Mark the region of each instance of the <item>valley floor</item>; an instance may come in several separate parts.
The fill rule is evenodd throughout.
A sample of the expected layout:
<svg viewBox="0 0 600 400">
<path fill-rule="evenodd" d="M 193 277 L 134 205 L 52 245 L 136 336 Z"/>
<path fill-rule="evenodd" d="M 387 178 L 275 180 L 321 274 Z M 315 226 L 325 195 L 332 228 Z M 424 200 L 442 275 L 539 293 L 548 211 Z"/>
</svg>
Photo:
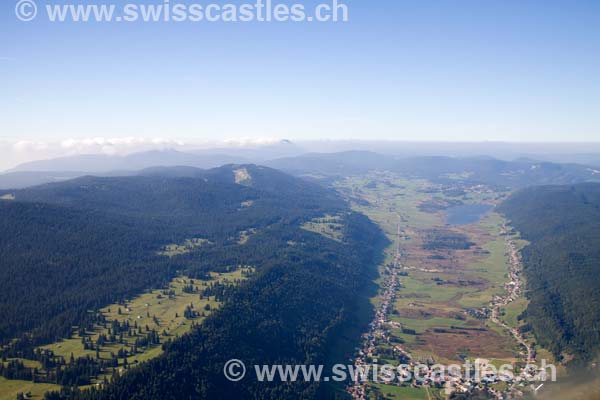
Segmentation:
<svg viewBox="0 0 600 400">
<path fill-rule="evenodd" d="M 370 175 L 347 178 L 336 183 L 337 190 L 348 198 L 357 210 L 364 213 L 381 226 L 393 244 L 386 250 L 386 260 L 380 271 L 380 294 L 372 300 L 378 312 L 357 354 L 356 363 L 366 365 L 373 363 L 397 365 L 406 363 L 455 364 L 477 361 L 497 366 L 505 364 L 515 365 L 515 372 L 536 355 L 528 340 L 517 331 L 522 322 L 518 318 L 528 304 L 522 296 L 522 281 L 518 251 L 523 242 L 507 228 L 502 217 L 490 209 L 506 195 L 485 187 L 467 187 L 435 184 L 425 181 L 405 178 L 389 173 L 375 173 Z M 475 383 L 457 386 L 431 381 L 424 385 L 370 383 L 351 388 L 352 397 L 365 399 L 380 398 L 427 399 L 446 398 L 454 391 L 476 387 Z M 481 209 L 481 215 L 453 216 L 453 220 L 465 220 L 462 224 L 448 225 L 448 211 L 468 209 L 471 204 Z M 485 389 L 492 395 L 508 389 L 505 382 L 490 383 Z M 515 383 L 513 393 L 523 390 L 525 385 Z"/>
</svg>

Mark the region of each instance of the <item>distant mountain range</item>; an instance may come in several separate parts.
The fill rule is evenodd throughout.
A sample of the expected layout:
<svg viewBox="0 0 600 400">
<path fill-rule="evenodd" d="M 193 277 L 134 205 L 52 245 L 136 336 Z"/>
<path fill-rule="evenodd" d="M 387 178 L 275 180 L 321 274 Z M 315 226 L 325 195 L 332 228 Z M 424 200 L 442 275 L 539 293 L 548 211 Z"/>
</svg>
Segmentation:
<svg viewBox="0 0 600 400">
<path fill-rule="evenodd" d="M 457 181 L 495 185 L 512 188 L 545 184 L 569 184 L 590 181 L 600 181 L 600 167 L 596 167 L 577 164 L 562 164 L 523 158 L 512 161 L 499 160 L 488 156 L 462 158 L 434 156 L 401 157 L 366 151 L 352 151 L 333 153 L 302 153 L 302 148 L 291 142 L 284 141 L 276 144 L 252 149 L 247 148 L 206 150 L 189 153 L 172 150 L 141 152 L 125 156 L 87 155 L 69 157 L 25 163 L 0 176 L 0 189 L 17 189 L 76 178 L 85 175 L 108 176 L 127 176 L 160 172 L 181 176 L 196 175 L 197 171 L 191 168 L 208 169 L 230 164 L 257 163 L 295 175 L 332 178 L 339 175 L 362 174 L 372 171 L 385 170 L 439 182 Z M 165 167 L 173 168 L 168 170 L 159 169 Z M 281 157 L 285 153 L 293 156 Z"/>
<path fill-rule="evenodd" d="M 251 162 L 255 163 L 276 158 L 296 156 L 306 153 L 301 147 L 288 140 L 283 140 L 276 143 L 261 146 L 249 147 L 226 147 L 207 150 L 181 151 L 170 149 L 139 152 L 126 155 L 117 155 L 95 154 L 80 155 L 28 162 L 21 164 L 6 172 L 54 172 L 75 171 L 85 173 L 104 173 L 118 171 L 135 171 L 150 167 L 161 166 L 187 166 L 210 169 L 226 164 Z"/>
<path fill-rule="evenodd" d="M 83 155 L 29 162 L 18 166 L 7 172 L 51 172 L 76 171 L 84 173 L 104 173 L 118 171 L 135 171 L 154 166 L 173 166 L 182 165 L 203 168 L 213 168 L 221 165 L 245 161 L 239 157 L 235 157 L 223 154 L 195 154 L 182 152 L 174 150 L 165 150 L 161 151 L 151 151 L 131 154 L 126 156 L 96 155 Z"/>
<path fill-rule="evenodd" d="M 47 183 L 59 182 L 87 175 L 106 176 L 124 176 L 137 175 L 137 172 L 148 168 L 177 166 L 209 169 L 229 164 L 260 163 L 266 160 L 282 157 L 298 156 L 304 153 L 303 148 L 288 140 L 283 140 L 276 143 L 258 146 L 225 147 L 217 149 L 199 150 L 188 152 L 173 150 L 157 150 L 141 152 L 122 156 L 99 154 L 80 155 L 28 162 L 0 174 L 0 189 L 19 189 Z"/>
<path fill-rule="evenodd" d="M 121 156 L 97 155 L 84 155 L 37 161 L 22 164 L 4 174 L 0 174 L 0 189 L 18 189 L 43 184 L 63 181 L 87 175 L 108 176 L 126 176 L 137 175 L 138 171 L 154 167 L 187 166 L 197 168 L 208 169 L 234 163 L 241 163 L 245 161 L 242 157 L 237 157 L 221 154 L 194 154 L 171 150 L 151 151 Z"/>
<path fill-rule="evenodd" d="M 562 164 L 524 159 L 509 161 L 499 160 L 488 156 L 460 158 L 436 156 L 414 157 L 399 157 L 361 151 L 351 151 L 342 153 L 322 154 L 308 154 L 298 157 L 277 159 L 266 163 L 270 167 L 297 175 L 326 176 L 361 174 L 376 170 L 397 172 L 408 176 L 427 179 L 440 183 L 461 181 L 466 183 L 496 185 L 511 188 L 517 188 L 531 185 L 552 184 L 567 184 L 591 181 L 600 181 L 600 169 L 578 164 Z"/>
</svg>

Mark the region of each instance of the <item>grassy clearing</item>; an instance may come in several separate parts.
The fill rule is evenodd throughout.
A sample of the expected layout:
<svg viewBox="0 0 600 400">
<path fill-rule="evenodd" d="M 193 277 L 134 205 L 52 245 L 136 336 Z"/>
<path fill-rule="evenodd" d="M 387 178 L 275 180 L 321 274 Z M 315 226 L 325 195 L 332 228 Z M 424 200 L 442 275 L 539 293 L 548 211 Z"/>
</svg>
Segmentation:
<svg viewBox="0 0 600 400">
<path fill-rule="evenodd" d="M 341 217 L 339 216 L 326 215 L 325 217 L 317 218 L 305 223 L 300 227 L 303 229 L 312 232 L 317 233 L 325 237 L 339 242 L 343 242 L 343 225 L 341 222 Z"/>
<path fill-rule="evenodd" d="M 112 304 L 99 310 L 110 321 L 128 322 L 132 326 L 136 325 L 143 329 L 140 335 L 135 329 L 132 336 L 124 335 L 122 342 L 104 344 L 97 354 L 95 350 L 86 350 L 78 333 L 78 329 L 74 329 L 73 337 L 41 348 L 51 350 L 57 355 L 69 360 L 72 354 L 75 358 L 89 356 L 94 358 L 98 355 L 102 359 L 109 360 L 123 348 L 131 352 L 136 340 L 145 336 L 146 329 L 155 330 L 159 333 L 161 342 L 184 334 L 190 331 L 192 323 L 199 324 L 222 304 L 212 296 L 201 296 L 202 291 L 215 283 L 228 284 L 238 284 L 255 270 L 251 267 L 242 267 L 230 273 L 210 273 L 211 281 L 194 280 L 184 277 L 175 278 L 166 288 L 147 292 L 123 304 Z M 46 391 L 59 390 L 60 386 L 0 378 L 0 400 L 14 400 L 17 394 L 31 392 L 33 399 L 42 399 Z M 145 347 L 138 347 L 137 352 L 126 357 L 128 368 L 158 356 L 162 353 L 162 346 L 158 344 Z M 107 335 L 110 324 L 106 326 L 96 325 L 92 331 L 85 332 L 85 337 L 91 338 L 94 344 L 100 335 Z M 192 306 L 200 315 L 191 319 L 187 319 L 184 315 L 187 307 Z M 26 367 L 42 367 L 36 361 L 22 360 Z M 119 358 L 118 369 L 125 368 L 125 358 Z M 109 372 L 105 377 L 110 378 L 111 370 Z M 104 375 L 97 379 L 102 380 Z"/>
<path fill-rule="evenodd" d="M 201 238 L 190 238 L 192 239 L 187 239 L 181 244 L 172 244 L 165 246 L 163 250 L 158 254 L 166 256 L 171 257 L 183 254 L 189 253 L 195 249 L 211 243 L 209 240 Z"/>
<path fill-rule="evenodd" d="M 144 336 L 147 329 L 156 330 L 159 334 L 161 342 L 184 334 L 191 329 L 192 323 L 200 323 L 222 304 L 212 296 L 204 296 L 201 300 L 200 295 L 203 290 L 216 283 L 227 284 L 235 284 L 245 279 L 254 269 L 245 267 L 230 273 L 211 273 L 211 281 L 192 280 L 185 277 L 176 278 L 170 283 L 168 288 L 147 292 L 123 304 L 112 304 L 100 310 L 109 321 L 129 322 L 131 326 L 143 327 L 141 335 L 135 329 L 132 336 L 125 335 L 122 342 L 106 343 L 97 354 L 95 350 L 86 350 L 76 328 L 72 338 L 60 341 L 43 347 L 68 360 L 72 354 L 75 358 L 88 356 L 93 357 L 98 356 L 102 359 L 110 359 L 122 349 L 131 351 L 136 340 Z M 60 386 L 21 381 L 0 379 L 0 400 L 16 398 L 16 394 L 31 392 L 34 398 L 43 398 L 43 394 L 50 390 L 57 390 Z M 137 353 L 126 358 L 128 367 L 156 357 L 163 352 L 160 343 L 152 346 L 137 349 Z M 108 327 L 98 325 L 84 334 L 95 343 L 100 335 L 108 335 Z M 192 306 L 201 315 L 190 320 L 184 316 L 187 307 Z M 30 360 L 22 360 L 28 368 L 34 366 Z M 125 367 L 125 359 L 119 359 L 119 368 Z M 191 284 L 193 292 L 187 292 Z"/>
<path fill-rule="evenodd" d="M 29 381 L 13 380 L 8 380 L 0 376 L 0 400 L 15 400 L 18 393 L 30 394 L 30 399 L 43 399 L 45 393 L 49 391 L 59 390 L 60 386 L 48 384 L 34 383 Z"/>
<path fill-rule="evenodd" d="M 15 200 L 15 196 L 12 194 L 7 194 L 0 196 L 0 200 Z"/>
<path fill-rule="evenodd" d="M 242 231 L 239 233 L 238 240 L 238 244 L 246 244 L 251 237 L 257 233 L 257 230 L 254 228 L 250 228 L 252 229 Z"/>
<path fill-rule="evenodd" d="M 208 281 L 194 280 L 184 277 L 175 278 L 169 285 L 168 289 L 154 290 L 143 294 L 124 304 L 112 304 L 99 310 L 108 321 L 128 322 L 132 326 L 136 325 L 146 332 L 146 325 L 151 330 L 156 330 L 163 339 L 179 336 L 190 331 L 192 322 L 200 323 L 221 305 L 212 297 L 204 297 L 200 300 L 200 293 L 211 284 L 217 283 L 229 283 L 233 284 L 244 279 L 241 269 L 230 273 L 211 273 L 212 280 Z M 83 349 L 82 338 L 75 333 L 73 337 L 44 347 L 67 359 L 73 354 L 75 358 L 87 356 L 96 357 L 96 351 Z M 116 353 L 123 348 L 131 348 L 140 335 L 136 334 L 131 337 L 124 336 L 123 343 L 111 343 L 103 346 L 100 352 L 100 358 L 109 359 L 112 353 Z M 128 360 L 130 364 L 135 361 L 142 362 L 157 356 L 162 352 L 161 346 L 157 345 L 140 352 Z M 95 342 L 101 334 L 108 335 L 108 329 L 102 326 L 96 326 L 94 331 L 85 333 Z M 201 313 L 199 317 L 192 320 L 185 319 L 184 312 L 188 306 L 192 306 L 197 311 Z M 195 289 L 191 293 L 185 292 L 183 288 L 191 286 Z"/>
</svg>

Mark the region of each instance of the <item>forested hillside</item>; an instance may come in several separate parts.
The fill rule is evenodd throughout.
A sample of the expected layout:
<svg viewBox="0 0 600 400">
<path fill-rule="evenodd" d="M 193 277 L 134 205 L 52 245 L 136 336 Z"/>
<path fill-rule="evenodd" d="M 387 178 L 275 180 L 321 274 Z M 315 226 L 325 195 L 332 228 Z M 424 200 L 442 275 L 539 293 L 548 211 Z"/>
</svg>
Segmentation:
<svg viewBox="0 0 600 400">
<path fill-rule="evenodd" d="M 163 230 L 170 226 L 177 227 L 171 230 L 182 238 L 191 233 L 211 235 L 231 233 L 258 224 L 264 225 L 280 218 L 290 220 L 308 212 L 318 215 L 326 210 L 335 211 L 344 207 L 333 193 L 319 186 L 294 178 L 275 170 L 257 166 L 235 166 L 231 165 L 211 170 L 187 169 L 181 174 L 181 169 L 161 168 L 143 176 L 121 177 L 84 177 L 61 183 L 44 185 L 11 192 L 17 201 L 50 203 L 79 209 L 96 210 L 130 217 L 159 226 Z M 245 171 L 251 179 L 236 184 L 236 173 Z M 252 202 L 252 207 L 242 207 L 243 202 Z"/>
<path fill-rule="evenodd" d="M 562 353 L 573 354 L 580 360 L 593 359 L 600 344 L 600 314 L 597 309 L 600 301 L 600 184 L 589 183 L 570 186 L 550 186 L 527 188 L 510 197 L 499 209 L 509 218 L 525 239 L 531 242 L 523 251 L 524 263 L 528 286 L 527 295 L 530 301 L 526 316 L 540 343 L 550 349 L 558 356 Z"/>
<path fill-rule="evenodd" d="M 101 212 L 74 210 L 47 204 L 0 201 L 0 307 L 2 311 L 0 322 L 0 339 L 2 344 L 29 331 L 35 344 L 47 343 L 70 335 L 72 326 L 84 323 L 89 315 L 88 311 L 157 285 L 169 279 L 175 272 L 176 267 L 173 261 L 165 257 L 158 257 L 155 252 L 161 241 L 159 235 L 143 228 L 133 220 L 114 217 Z"/>
<path fill-rule="evenodd" d="M 9 316 L 0 323 L 1 338 L 6 345 L 14 337 L 22 337 L 4 350 L 6 357 L 32 355 L 32 345 L 51 341 L 68 335 L 72 326 L 90 323 L 96 315 L 90 311 L 153 287 L 158 287 L 178 274 L 204 280 L 208 273 L 230 271 L 242 265 L 254 266 L 256 273 L 227 297 L 222 307 L 188 335 L 166 344 L 163 356 L 130 370 L 102 391 L 75 394 L 84 398 L 128 399 L 311 398 L 322 392 L 316 384 L 258 384 L 251 380 L 233 385 L 222 376 L 223 363 L 232 357 L 242 359 L 249 364 L 289 363 L 296 364 L 324 362 L 341 327 L 353 318 L 360 293 L 373 276 L 378 247 L 384 240 L 379 230 L 366 217 L 351 212 L 345 203 L 331 191 L 270 169 L 252 166 L 230 166 L 210 171 L 185 171 L 185 177 L 176 169 L 147 171 L 146 176 L 115 178 L 88 177 L 13 192 L 15 200 L 0 201 L 2 288 L 0 306 Z M 343 240 L 338 241 L 301 229 L 302 223 L 328 214 L 339 215 Z M 161 250 L 168 244 L 181 243 L 188 238 L 202 238 L 203 245 L 167 257 Z"/>
<path fill-rule="evenodd" d="M 327 212 L 337 212 L 343 205 L 332 195 L 320 188 L 272 170 L 267 171 L 276 179 L 280 179 L 281 190 L 262 189 L 258 172 L 255 187 L 234 184 L 232 166 L 207 172 L 199 170 L 202 174 L 210 174 L 213 178 L 143 177 L 103 178 L 87 177 L 61 183 L 45 185 L 14 192 L 15 200 L 0 202 L 0 251 L 2 262 L 3 289 L 0 293 L 0 302 L 6 310 L 6 317 L 0 321 L 0 340 L 5 341 L 32 329 L 43 328 L 35 333 L 36 340 L 48 341 L 69 333 L 72 325 L 87 314 L 87 310 L 171 279 L 176 270 L 186 267 L 158 254 L 163 245 L 183 242 L 187 238 L 204 238 L 215 244 L 202 251 L 210 251 L 237 244 L 237 236 L 242 231 L 250 229 L 258 230 L 276 223 L 293 223 L 300 218 L 313 218 Z M 261 171 L 260 167 L 248 166 L 249 171 Z M 251 202 L 252 207 L 241 207 L 243 202 Z"/>
<path fill-rule="evenodd" d="M 81 399 L 231 399 L 235 398 L 288 399 L 327 397 L 327 392 L 314 383 L 258 383 L 250 373 L 241 383 L 228 382 L 223 375 L 223 366 L 228 359 L 239 358 L 250 366 L 254 364 L 318 364 L 326 362 L 327 349 L 337 337 L 342 323 L 353 317 L 361 290 L 370 278 L 374 245 L 380 240 L 379 233 L 364 217 L 351 214 L 347 216 L 345 235 L 348 239 L 345 245 L 312 233 L 279 226 L 260 239 L 261 247 L 266 246 L 267 257 L 263 260 L 260 273 L 248 284 L 234 294 L 220 311 L 191 334 L 171 344 L 163 356 L 129 372 L 102 391 L 86 392 L 74 396 Z"/>
</svg>

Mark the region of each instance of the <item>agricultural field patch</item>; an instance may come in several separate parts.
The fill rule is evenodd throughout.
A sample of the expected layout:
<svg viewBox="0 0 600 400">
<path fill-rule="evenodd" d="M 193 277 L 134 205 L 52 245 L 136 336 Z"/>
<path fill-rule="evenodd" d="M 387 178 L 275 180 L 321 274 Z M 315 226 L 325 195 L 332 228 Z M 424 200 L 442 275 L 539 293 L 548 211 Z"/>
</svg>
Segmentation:
<svg viewBox="0 0 600 400">
<path fill-rule="evenodd" d="M 418 345 L 414 347 L 416 351 L 433 353 L 442 360 L 453 362 L 463 362 L 466 357 L 476 355 L 486 358 L 499 358 L 508 359 L 515 361 L 513 349 L 514 345 L 509 337 L 487 329 L 484 327 L 479 328 L 457 329 L 454 328 L 448 329 L 440 328 L 426 332 L 421 337 L 426 344 L 423 346 Z"/>
<path fill-rule="evenodd" d="M 422 400 L 439 399 L 444 397 L 439 397 L 440 393 L 438 390 L 422 388 L 417 388 L 406 386 L 401 387 L 397 386 L 380 384 L 373 384 L 371 387 L 373 392 L 387 399 L 408 400 Z M 438 393 L 438 397 L 434 395 Z"/>
</svg>

